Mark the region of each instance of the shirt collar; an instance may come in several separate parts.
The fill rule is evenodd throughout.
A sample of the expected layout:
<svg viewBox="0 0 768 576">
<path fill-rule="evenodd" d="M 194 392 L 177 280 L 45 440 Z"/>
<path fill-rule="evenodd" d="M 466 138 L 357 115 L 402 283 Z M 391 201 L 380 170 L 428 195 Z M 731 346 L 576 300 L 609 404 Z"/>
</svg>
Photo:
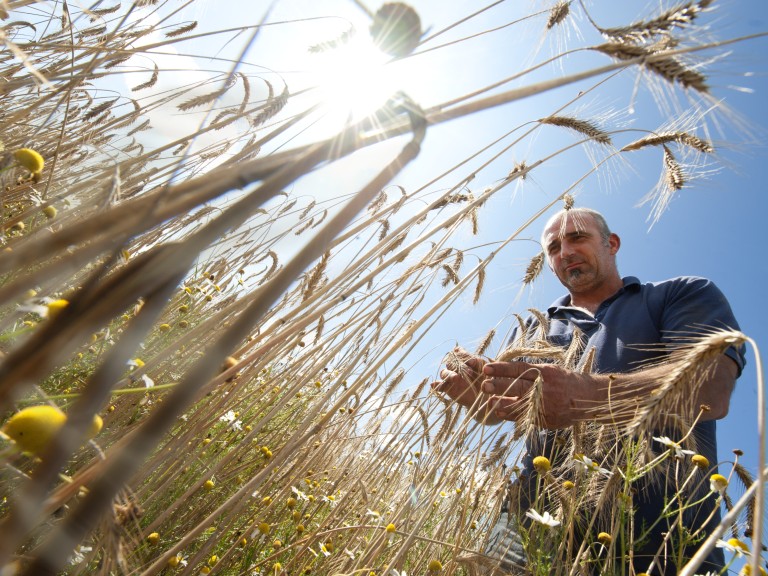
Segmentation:
<svg viewBox="0 0 768 576">
<path fill-rule="evenodd" d="M 628 291 L 635 292 L 639 290 L 641 285 L 639 279 L 633 276 L 627 276 L 622 279 L 623 283 L 623 287 L 615 294 L 606 300 L 606 302 L 613 301 L 621 295 Z M 570 308 L 571 297 L 570 294 L 566 294 L 553 302 L 551 306 L 547 310 L 547 315 L 551 318 L 559 309 Z"/>
</svg>

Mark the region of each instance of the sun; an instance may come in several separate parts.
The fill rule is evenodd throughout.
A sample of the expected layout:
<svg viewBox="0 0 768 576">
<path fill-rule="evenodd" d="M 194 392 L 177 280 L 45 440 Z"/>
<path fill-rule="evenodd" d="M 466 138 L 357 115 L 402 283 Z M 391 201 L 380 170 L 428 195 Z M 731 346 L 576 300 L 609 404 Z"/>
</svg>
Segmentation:
<svg viewBox="0 0 768 576">
<path fill-rule="evenodd" d="M 323 109 L 323 114 L 340 122 L 355 121 L 371 114 L 384 105 L 393 94 L 404 87 L 406 80 L 399 62 L 393 61 L 392 57 L 378 49 L 367 35 L 357 34 L 344 44 L 311 54 L 308 62 L 311 73 L 311 83 L 314 87 L 315 96 Z"/>
</svg>

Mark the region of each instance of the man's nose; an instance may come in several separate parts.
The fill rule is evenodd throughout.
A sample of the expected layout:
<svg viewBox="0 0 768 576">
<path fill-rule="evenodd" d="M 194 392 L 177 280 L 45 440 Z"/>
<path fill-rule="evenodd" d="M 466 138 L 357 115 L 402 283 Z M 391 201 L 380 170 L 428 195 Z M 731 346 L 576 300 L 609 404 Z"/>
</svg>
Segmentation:
<svg viewBox="0 0 768 576">
<path fill-rule="evenodd" d="M 566 259 L 574 254 L 573 249 L 570 243 L 564 240 L 560 246 L 560 255 L 561 259 Z"/>
</svg>

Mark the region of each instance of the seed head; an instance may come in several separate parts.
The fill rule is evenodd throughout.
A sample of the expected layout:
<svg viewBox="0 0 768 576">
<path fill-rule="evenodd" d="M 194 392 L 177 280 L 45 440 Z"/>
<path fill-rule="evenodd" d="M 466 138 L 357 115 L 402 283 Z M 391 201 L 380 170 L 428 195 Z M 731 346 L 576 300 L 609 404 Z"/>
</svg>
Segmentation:
<svg viewBox="0 0 768 576">
<path fill-rule="evenodd" d="M 428 565 L 428 571 L 432 573 L 438 573 L 442 571 L 443 569 L 442 563 L 437 559 L 431 559 Z"/>
<path fill-rule="evenodd" d="M 147 537 L 147 541 L 151 544 L 155 544 L 159 541 L 160 537 L 160 536 L 158 532 L 151 532 Z"/>
<path fill-rule="evenodd" d="M 386 532 L 392 534 L 396 532 L 396 528 L 394 524 L 392 522 L 385 527 Z"/>
<path fill-rule="evenodd" d="M 210 480 L 206 480 L 203 486 L 206 491 L 209 491 L 213 489 L 215 485 L 214 481 L 209 479 Z"/>
<path fill-rule="evenodd" d="M 56 217 L 58 212 L 57 208 L 54 206 L 50 205 L 43 208 L 42 212 L 48 219 L 52 219 Z"/>
</svg>

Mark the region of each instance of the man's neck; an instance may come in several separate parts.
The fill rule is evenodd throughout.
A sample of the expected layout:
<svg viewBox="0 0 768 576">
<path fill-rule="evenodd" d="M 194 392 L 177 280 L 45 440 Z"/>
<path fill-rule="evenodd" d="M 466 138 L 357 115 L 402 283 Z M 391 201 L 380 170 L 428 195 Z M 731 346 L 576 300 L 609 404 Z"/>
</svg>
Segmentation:
<svg viewBox="0 0 768 576">
<path fill-rule="evenodd" d="M 603 302 L 617 293 L 623 286 L 623 280 L 618 276 L 612 280 L 603 284 L 597 289 L 582 293 L 571 293 L 571 306 L 578 307 L 587 310 L 593 315 L 596 313 L 599 307 Z"/>
</svg>

